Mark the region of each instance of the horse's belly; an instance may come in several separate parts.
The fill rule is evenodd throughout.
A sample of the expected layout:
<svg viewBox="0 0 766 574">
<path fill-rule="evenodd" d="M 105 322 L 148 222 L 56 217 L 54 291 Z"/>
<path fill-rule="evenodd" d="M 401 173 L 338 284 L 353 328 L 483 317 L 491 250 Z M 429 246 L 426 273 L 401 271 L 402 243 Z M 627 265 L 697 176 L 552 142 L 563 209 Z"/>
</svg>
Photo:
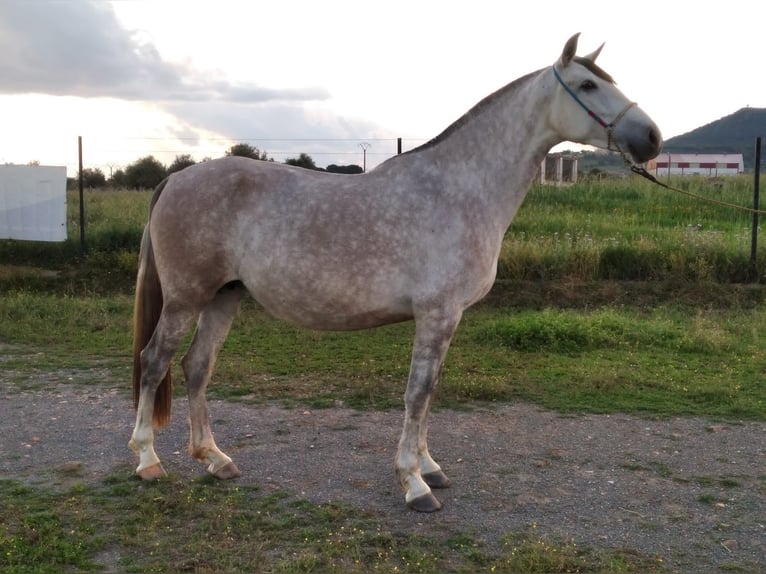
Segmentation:
<svg viewBox="0 0 766 574">
<path fill-rule="evenodd" d="M 266 288 L 257 285 L 248 287 L 253 297 L 272 315 L 296 325 L 319 330 L 356 330 L 409 320 L 413 317 L 411 302 L 408 297 L 385 294 L 373 289 L 361 290 L 351 283 L 341 290 L 321 289 L 319 285 L 291 283 L 278 287 Z"/>
<path fill-rule="evenodd" d="M 383 310 L 378 310 L 355 314 L 327 314 L 308 311 L 297 315 L 291 310 L 265 308 L 273 315 L 296 325 L 318 330 L 341 331 L 366 329 L 413 319 L 411 313 L 396 313 Z"/>
<path fill-rule="evenodd" d="M 255 298 L 271 315 L 289 322 L 295 325 L 320 330 L 333 330 L 337 331 L 365 329 L 412 319 L 412 313 L 401 309 L 388 309 L 384 308 L 370 309 L 358 309 L 320 308 L 310 305 L 287 305 L 267 300 L 261 297 L 255 296 Z"/>
</svg>

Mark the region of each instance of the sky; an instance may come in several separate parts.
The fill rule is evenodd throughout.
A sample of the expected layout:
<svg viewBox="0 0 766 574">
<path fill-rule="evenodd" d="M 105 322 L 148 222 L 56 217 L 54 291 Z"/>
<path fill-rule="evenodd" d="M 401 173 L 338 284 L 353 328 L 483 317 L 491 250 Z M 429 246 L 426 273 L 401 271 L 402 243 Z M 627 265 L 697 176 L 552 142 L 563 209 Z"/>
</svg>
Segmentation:
<svg viewBox="0 0 766 574">
<path fill-rule="evenodd" d="M 541 1 L 359 0 L 116 0 L 0 0 L 0 163 L 65 165 L 70 177 L 78 171 L 78 136 L 82 137 L 83 167 L 99 168 L 107 175 L 148 154 L 169 165 L 178 154 L 189 154 L 197 161 L 222 156 L 233 143 L 246 142 L 280 161 L 307 152 L 319 166 L 363 163 L 365 146 L 368 169 L 395 153 L 397 136 L 408 150 L 434 137 L 485 96 L 521 76 L 554 63 L 570 35 L 581 32 L 578 52 L 585 55 L 606 42 L 598 61 L 628 97 L 636 101 L 653 118 L 667 138 L 684 133 L 746 107 L 766 107 L 762 35 L 766 4 L 733 0 L 719 4 L 675 0 L 633 2 L 551 0 Z"/>
</svg>

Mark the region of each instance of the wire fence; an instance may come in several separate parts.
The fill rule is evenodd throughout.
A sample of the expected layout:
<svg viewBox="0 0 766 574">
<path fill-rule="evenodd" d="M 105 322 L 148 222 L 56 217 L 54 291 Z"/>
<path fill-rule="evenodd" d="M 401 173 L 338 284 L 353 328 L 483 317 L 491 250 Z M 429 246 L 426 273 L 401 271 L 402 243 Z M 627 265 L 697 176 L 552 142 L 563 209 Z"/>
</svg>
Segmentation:
<svg viewBox="0 0 766 574">
<path fill-rule="evenodd" d="M 83 140 L 83 169 L 98 169 L 108 178 L 117 170 L 124 169 L 136 161 L 147 156 L 152 156 L 167 167 L 179 156 L 189 156 L 197 162 L 224 156 L 236 144 L 246 144 L 266 154 L 268 158 L 281 163 L 304 154 L 310 156 L 318 167 L 326 167 L 333 164 L 342 166 L 357 165 L 370 169 L 398 153 L 412 150 L 429 140 L 422 138 L 264 138 L 260 137 L 226 138 L 190 138 L 128 137 L 102 140 L 84 135 Z M 72 144 L 72 159 L 65 162 L 69 176 L 75 176 L 79 169 L 76 143 Z"/>
</svg>

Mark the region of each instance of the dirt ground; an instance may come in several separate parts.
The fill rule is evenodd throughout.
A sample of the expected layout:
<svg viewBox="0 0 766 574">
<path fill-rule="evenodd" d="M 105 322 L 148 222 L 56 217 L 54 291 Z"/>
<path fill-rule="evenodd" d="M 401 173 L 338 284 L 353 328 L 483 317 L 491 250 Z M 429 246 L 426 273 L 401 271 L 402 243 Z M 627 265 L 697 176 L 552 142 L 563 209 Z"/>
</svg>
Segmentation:
<svg viewBox="0 0 766 574">
<path fill-rule="evenodd" d="M 505 532 L 536 531 L 595 547 L 632 549 L 661 559 L 672 572 L 766 572 L 766 424 L 683 418 L 652 420 L 623 415 L 563 416 L 523 403 L 500 406 L 478 405 L 468 412 L 437 410 L 431 416 L 430 450 L 453 481 L 453 488 L 436 492 L 444 504 L 443 511 L 427 516 L 408 511 L 393 476 L 393 461 L 402 421 L 402 411 L 359 412 L 342 408 L 315 410 L 211 401 L 210 410 L 218 445 L 232 457 L 243 472 L 240 482 L 259 484 L 260 488 L 286 491 L 319 503 L 336 501 L 374 513 L 383 528 L 396 532 L 416 532 L 432 535 L 467 533 L 484 541 L 490 551 Z M 134 419 L 127 388 L 117 388 L 113 380 L 94 387 L 69 383 L 78 373 L 41 373 L 21 388 L 0 374 L 0 476 L 32 482 L 54 482 L 66 466 L 81 465 L 86 480 L 99 481 L 106 473 L 138 462 L 127 446 Z M 187 456 L 187 401 L 177 400 L 171 425 L 157 434 L 157 449 L 167 471 L 191 478 L 204 474 L 204 467 Z"/>
</svg>

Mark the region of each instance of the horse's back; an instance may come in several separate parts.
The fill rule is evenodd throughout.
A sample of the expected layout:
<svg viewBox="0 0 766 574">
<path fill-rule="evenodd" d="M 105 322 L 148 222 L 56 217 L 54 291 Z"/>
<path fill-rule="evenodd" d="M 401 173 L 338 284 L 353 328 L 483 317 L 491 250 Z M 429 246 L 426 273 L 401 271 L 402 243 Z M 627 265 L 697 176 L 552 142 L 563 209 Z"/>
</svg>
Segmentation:
<svg viewBox="0 0 766 574">
<path fill-rule="evenodd" d="M 479 223 L 471 220 L 472 203 L 444 197 L 436 183 L 400 166 L 360 175 L 331 174 L 243 158 L 225 158 L 190 167 L 170 178 L 154 210 L 151 229 L 159 268 L 166 270 L 161 280 L 184 297 L 208 297 L 229 282 L 240 281 L 270 313 L 298 324 L 320 329 L 349 329 L 364 328 L 413 318 L 419 308 L 440 306 L 465 307 L 482 297 L 492 284 L 501 235 L 495 239 L 497 246 L 486 248 Z"/>
<path fill-rule="evenodd" d="M 383 213 L 374 201 L 367 201 L 361 176 L 335 175 L 242 158 L 225 158 L 185 169 L 170 178 L 152 214 L 151 229 L 159 268 L 164 271 L 162 280 L 185 297 L 197 292 L 208 295 L 231 281 L 240 281 L 267 310 L 292 322 L 323 329 L 354 329 L 405 320 L 413 316 L 409 292 L 414 278 L 402 242 L 407 240 L 390 226 L 394 213 Z M 390 249 L 398 242 L 401 249 Z"/>
</svg>

